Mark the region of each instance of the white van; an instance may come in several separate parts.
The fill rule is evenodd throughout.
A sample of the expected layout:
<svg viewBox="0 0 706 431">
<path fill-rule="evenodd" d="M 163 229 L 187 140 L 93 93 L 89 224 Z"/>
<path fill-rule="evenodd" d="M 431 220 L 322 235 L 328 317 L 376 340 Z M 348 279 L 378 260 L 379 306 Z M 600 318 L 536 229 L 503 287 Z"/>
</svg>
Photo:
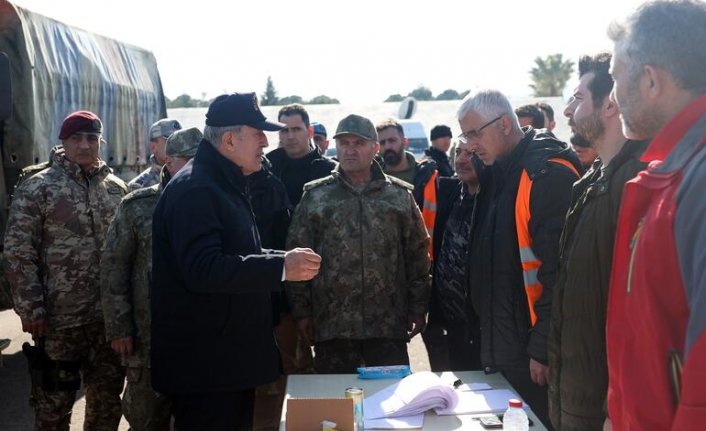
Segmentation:
<svg viewBox="0 0 706 431">
<path fill-rule="evenodd" d="M 416 159 L 419 160 L 424 156 L 424 151 L 430 147 L 428 135 L 423 125 L 420 121 L 409 119 L 402 119 L 398 121 L 403 128 L 405 137 L 408 139 L 408 146 L 407 151 L 413 153 Z"/>
</svg>

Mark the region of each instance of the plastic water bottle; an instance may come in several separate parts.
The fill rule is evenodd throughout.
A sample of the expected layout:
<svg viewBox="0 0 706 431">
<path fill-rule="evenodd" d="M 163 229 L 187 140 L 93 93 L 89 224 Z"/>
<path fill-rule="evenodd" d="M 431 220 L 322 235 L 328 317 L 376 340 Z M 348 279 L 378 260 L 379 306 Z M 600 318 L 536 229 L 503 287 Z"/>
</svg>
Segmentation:
<svg viewBox="0 0 706 431">
<path fill-rule="evenodd" d="M 509 406 L 503 417 L 503 430 L 508 431 L 529 431 L 529 423 L 527 415 L 523 408 L 523 404 L 522 401 L 515 399 L 509 399 Z"/>
</svg>

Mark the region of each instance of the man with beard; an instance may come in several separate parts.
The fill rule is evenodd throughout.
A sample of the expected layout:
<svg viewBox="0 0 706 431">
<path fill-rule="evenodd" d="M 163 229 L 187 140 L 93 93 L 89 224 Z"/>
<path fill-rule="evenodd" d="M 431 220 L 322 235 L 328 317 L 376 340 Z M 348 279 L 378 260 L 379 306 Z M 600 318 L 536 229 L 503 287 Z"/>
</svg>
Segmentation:
<svg viewBox="0 0 706 431">
<path fill-rule="evenodd" d="M 501 372 L 544 423 L 548 423 L 546 382 L 548 375 L 547 340 L 558 262 L 559 240 L 570 198 L 572 185 L 578 178 L 579 163 L 573 152 L 550 134 L 530 127 L 522 128 L 506 96 L 496 90 L 485 90 L 465 99 L 457 114 L 462 136 L 489 171 L 489 178 L 483 178 L 479 200 L 482 210 L 471 240 L 470 265 L 471 300 L 481 320 L 481 360 L 486 373 Z"/>
<path fill-rule="evenodd" d="M 413 194 L 420 209 L 424 208 L 425 189 L 436 173 L 436 164 L 433 160 L 429 159 L 418 162 L 412 153 L 406 151 L 408 142 L 401 124 L 391 119 L 380 123 L 376 127 L 382 156 L 380 160 L 385 174 L 398 178 L 414 186 Z"/>
<path fill-rule="evenodd" d="M 611 55 L 606 52 L 597 55 L 582 57 L 579 61 L 579 84 L 564 110 L 575 138 L 590 143 L 599 156 L 593 169 L 574 185 L 571 203 L 561 240 L 559 270 L 555 288 L 548 345 L 550 374 L 549 383 L 549 409 L 552 423 L 556 430 L 577 431 L 600 430 L 605 419 L 604 407 L 608 384 L 605 338 L 605 322 L 610 270 L 612 262 L 614 238 L 619 206 L 625 183 L 646 166 L 639 160 L 646 147 L 644 142 L 626 140 L 622 132 L 618 107 L 610 97 L 613 81 L 609 73 Z"/>
<path fill-rule="evenodd" d="M 583 167 L 587 171 L 592 167 L 598 156 L 598 154 L 595 149 L 591 146 L 591 142 L 587 141 L 583 136 L 574 133 L 570 138 L 571 145 Z"/>
<path fill-rule="evenodd" d="M 607 320 L 607 348 L 609 372 L 608 411 L 615 430 L 703 430 L 706 423 L 706 283 L 706 198 L 706 71 L 706 3 L 699 1 L 655 1 L 642 5 L 624 24 L 612 26 L 608 34 L 615 43 L 611 72 L 615 80 L 615 97 L 620 108 L 623 130 L 629 139 L 653 138 L 642 158 L 649 166 L 625 186 L 617 227 Z"/>
</svg>

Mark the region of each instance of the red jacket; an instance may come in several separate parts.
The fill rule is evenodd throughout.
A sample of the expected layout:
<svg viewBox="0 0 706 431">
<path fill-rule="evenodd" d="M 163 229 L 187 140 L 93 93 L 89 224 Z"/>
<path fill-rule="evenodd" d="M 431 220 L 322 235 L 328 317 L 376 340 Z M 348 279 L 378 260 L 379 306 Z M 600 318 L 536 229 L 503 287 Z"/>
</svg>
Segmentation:
<svg viewBox="0 0 706 431">
<path fill-rule="evenodd" d="M 616 237 L 607 322 L 607 350 L 610 381 L 608 395 L 608 407 L 614 430 L 706 430 L 706 294 L 706 95 L 693 102 L 669 122 L 658 134 L 642 157 L 643 162 L 651 162 L 647 169 L 626 184 L 621 206 Z"/>
</svg>

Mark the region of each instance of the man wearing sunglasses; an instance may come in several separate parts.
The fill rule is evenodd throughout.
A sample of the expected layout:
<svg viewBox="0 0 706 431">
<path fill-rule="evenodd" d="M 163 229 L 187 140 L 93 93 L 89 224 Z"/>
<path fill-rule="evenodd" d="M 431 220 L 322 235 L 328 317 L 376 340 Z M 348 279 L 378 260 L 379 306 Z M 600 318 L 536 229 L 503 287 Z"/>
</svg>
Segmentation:
<svg viewBox="0 0 706 431">
<path fill-rule="evenodd" d="M 581 166 L 573 151 L 548 132 L 522 127 L 507 98 L 496 90 L 486 90 L 467 98 L 457 112 L 462 133 L 460 137 L 487 167 L 481 181 L 478 221 L 471 244 L 470 257 L 471 300 L 481 320 L 481 362 L 486 373 L 501 372 L 544 423 L 548 425 L 546 384 L 548 374 L 547 345 L 553 288 L 557 272 L 559 240 L 570 200 L 572 184 L 578 179 Z"/>
</svg>

